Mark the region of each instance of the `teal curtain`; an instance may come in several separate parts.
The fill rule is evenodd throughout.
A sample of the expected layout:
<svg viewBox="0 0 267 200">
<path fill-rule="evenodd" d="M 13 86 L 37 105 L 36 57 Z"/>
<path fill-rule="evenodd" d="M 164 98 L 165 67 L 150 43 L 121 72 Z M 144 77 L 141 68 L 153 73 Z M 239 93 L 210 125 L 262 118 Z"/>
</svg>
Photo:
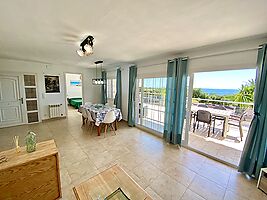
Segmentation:
<svg viewBox="0 0 267 200">
<path fill-rule="evenodd" d="M 187 58 L 178 58 L 176 59 L 168 61 L 167 70 L 167 84 L 166 89 L 165 110 L 165 114 L 164 129 L 163 138 L 168 142 L 174 144 L 181 144 L 183 127 L 185 115 L 186 100 L 187 78 Z"/>
<path fill-rule="evenodd" d="M 117 106 L 115 107 L 121 109 L 122 100 L 121 97 L 121 93 L 122 91 L 121 86 L 122 88 L 121 83 L 121 69 L 117 69 L 116 80 L 116 93 L 114 101 L 114 104 Z"/>
<path fill-rule="evenodd" d="M 102 78 L 104 81 L 104 83 L 101 87 L 101 102 L 102 104 L 106 104 L 107 102 L 107 75 L 106 71 L 102 71 Z"/>
<path fill-rule="evenodd" d="M 248 134 L 242 154 L 241 159 L 239 165 L 239 171 L 258 178 L 259 174 L 261 168 L 267 166 L 267 109 L 267 44 L 265 44 L 258 50 L 257 65 L 257 72 L 255 89 L 254 100 L 254 116 L 249 129 Z"/>
<path fill-rule="evenodd" d="M 135 108 L 135 103 L 136 85 L 137 71 L 137 67 L 135 66 L 131 66 L 129 69 L 129 86 L 128 103 L 128 125 L 131 126 L 135 126 L 135 117 L 136 113 Z"/>
</svg>

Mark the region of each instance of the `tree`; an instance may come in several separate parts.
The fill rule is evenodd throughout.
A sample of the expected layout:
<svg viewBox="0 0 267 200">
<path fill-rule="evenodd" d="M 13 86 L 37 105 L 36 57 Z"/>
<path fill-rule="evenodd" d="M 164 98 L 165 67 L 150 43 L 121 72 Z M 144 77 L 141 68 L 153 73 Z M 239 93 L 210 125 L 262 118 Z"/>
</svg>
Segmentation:
<svg viewBox="0 0 267 200">
<path fill-rule="evenodd" d="M 194 87 L 192 96 L 193 98 L 208 99 L 209 97 L 209 95 L 207 93 L 203 92 L 201 88 L 195 88 Z"/>
<path fill-rule="evenodd" d="M 237 102 L 246 102 L 250 103 L 254 102 L 254 94 L 255 86 L 255 82 L 252 78 L 251 80 L 248 80 L 244 85 L 243 83 L 240 89 L 239 88 L 239 93 L 235 95 L 235 99 L 233 99 Z M 242 106 L 241 104 L 240 106 Z"/>
</svg>

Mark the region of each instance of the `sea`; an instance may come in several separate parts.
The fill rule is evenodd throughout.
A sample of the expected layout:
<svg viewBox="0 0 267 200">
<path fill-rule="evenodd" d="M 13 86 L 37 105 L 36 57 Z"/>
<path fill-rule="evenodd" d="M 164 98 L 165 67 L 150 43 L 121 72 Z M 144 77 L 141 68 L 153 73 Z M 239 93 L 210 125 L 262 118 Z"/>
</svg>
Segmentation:
<svg viewBox="0 0 267 200">
<path fill-rule="evenodd" d="M 240 91 L 237 89 L 217 89 L 205 88 L 201 88 L 202 91 L 209 94 L 214 94 L 222 96 L 225 95 L 233 95 L 238 93 Z"/>
</svg>

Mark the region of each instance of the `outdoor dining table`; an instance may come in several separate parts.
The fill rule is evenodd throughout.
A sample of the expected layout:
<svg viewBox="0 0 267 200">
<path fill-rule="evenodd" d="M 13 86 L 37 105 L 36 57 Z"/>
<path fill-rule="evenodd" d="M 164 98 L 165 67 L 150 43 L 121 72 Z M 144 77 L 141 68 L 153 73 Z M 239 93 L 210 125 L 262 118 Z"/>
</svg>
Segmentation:
<svg viewBox="0 0 267 200">
<path fill-rule="evenodd" d="M 212 108 L 200 107 L 193 105 L 191 107 L 191 111 L 196 113 L 198 110 L 202 110 L 209 111 L 213 117 L 214 116 L 225 118 L 224 119 L 223 136 L 224 137 L 226 137 L 227 133 L 229 130 L 229 125 L 228 123 L 230 115 L 234 112 L 231 110 L 224 110 L 216 109 Z"/>
<path fill-rule="evenodd" d="M 117 126 L 116 122 L 121 120 L 122 118 L 122 114 L 120 109 L 108 106 L 101 104 L 94 104 L 90 105 L 81 105 L 80 109 L 81 108 L 84 108 L 88 110 L 91 114 L 92 118 L 95 122 L 96 127 L 97 125 L 98 136 L 100 136 L 101 130 L 101 126 L 100 126 L 102 122 L 103 122 L 105 117 L 108 112 L 113 110 L 115 113 L 116 117 L 115 126 L 115 130 L 117 130 Z M 83 122 L 84 124 L 84 121 Z"/>
</svg>

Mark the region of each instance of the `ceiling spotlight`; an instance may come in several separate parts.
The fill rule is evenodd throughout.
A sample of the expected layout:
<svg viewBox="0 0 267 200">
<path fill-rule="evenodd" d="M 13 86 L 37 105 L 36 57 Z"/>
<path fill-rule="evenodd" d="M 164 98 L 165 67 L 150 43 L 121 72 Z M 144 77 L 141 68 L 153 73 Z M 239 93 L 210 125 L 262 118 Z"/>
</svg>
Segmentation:
<svg viewBox="0 0 267 200">
<path fill-rule="evenodd" d="M 80 44 L 80 48 L 81 49 L 77 50 L 77 54 L 82 57 L 83 56 L 88 56 L 92 54 L 93 54 L 93 45 L 94 37 L 90 35 Z"/>
</svg>

